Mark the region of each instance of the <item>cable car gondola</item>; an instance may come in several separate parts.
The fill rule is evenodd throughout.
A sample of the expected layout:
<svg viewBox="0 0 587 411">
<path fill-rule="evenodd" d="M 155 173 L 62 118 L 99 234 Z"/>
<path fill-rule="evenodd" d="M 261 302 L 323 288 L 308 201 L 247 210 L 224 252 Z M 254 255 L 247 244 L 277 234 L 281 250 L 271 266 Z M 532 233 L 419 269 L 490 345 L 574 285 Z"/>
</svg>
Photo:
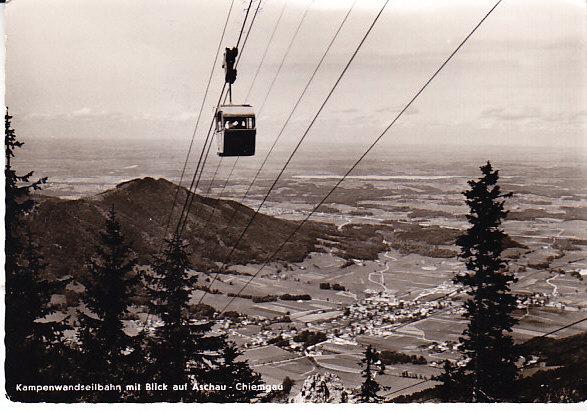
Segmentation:
<svg viewBox="0 0 587 411">
<path fill-rule="evenodd" d="M 253 156 L 255 152 L 256 133 L 255 116 L 251 105 L 230 105 L 221 105 L 216 112 L 216 137 L 219 156 Z"/>
<path fill-rule="evenodd" d="M 236 59 L 238 55 L 238 48 L 225 48 L 223 68 L 225 69 L 225 83 L 228 84 L 228 96 L 230 99 L 230 104 L 226 105 L 221 105 L 216 111 L 216 126 L 215 131 L 219 156 L 253 156 L 255 153 L 255 144 L 256 134 L 255 115 L 251 106 L 246 104 L 240 105 L 232 105 L 232 85 L 236 80 L 237 75 L 236 64 Z"/>
</svg>

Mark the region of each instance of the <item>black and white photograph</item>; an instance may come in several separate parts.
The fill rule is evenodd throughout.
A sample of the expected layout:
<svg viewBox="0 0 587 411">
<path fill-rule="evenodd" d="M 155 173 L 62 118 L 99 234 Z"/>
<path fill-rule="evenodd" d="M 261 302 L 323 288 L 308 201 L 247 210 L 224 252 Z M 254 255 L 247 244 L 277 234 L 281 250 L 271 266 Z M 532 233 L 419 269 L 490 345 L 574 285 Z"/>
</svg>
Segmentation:
<svg viewBox="0 0 587 411">
<path fill-rule="evenodd" d="M 3 401 L 10 407 L 24 403 L 67 404 L 110 403 L 279 404 L 297 408 L 311 404 L 430 404 L 448 409 L 447 403 L 586 403 L 587 392 L 587 2 L 580 0 L 8 0 L 0 2 L 5 122 L 3 326 Z"/>
</svg>

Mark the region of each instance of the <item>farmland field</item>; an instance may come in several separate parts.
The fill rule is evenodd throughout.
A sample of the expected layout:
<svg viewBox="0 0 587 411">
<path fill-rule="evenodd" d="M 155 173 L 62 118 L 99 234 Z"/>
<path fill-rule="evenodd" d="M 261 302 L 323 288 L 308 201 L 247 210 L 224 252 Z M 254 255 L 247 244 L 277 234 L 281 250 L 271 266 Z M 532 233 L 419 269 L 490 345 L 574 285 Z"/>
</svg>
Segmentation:
<svg viewBox="0 0 587 411">
<path fill-rule="evenodd" d="M 244 356 L 268 383 L 279 383 L 287 376 L 296 381 L 294 392 L 308 375 L 318 372 L 335 372 L 347 387 L 356 387 L 359 382 L 359 360 L 365 347 L 370 344 L 376 348 L 425 357 L 427 364 L 394 364 L 380 381 L 391 393 L 423 380 L 416 388 L 396 392 L 396 396 L 432 385 L 428 379 L 439 372 L 441 360 L 461 358 L 455 344 L 465 326 L 461 306 L 466 297 L 450 280 L 465 269 L 453 241 L 468 226 L 462 193 L 468 180 L 478 175 L 478 166 L 486 159 L 473 151 L 459 151 L 463 159 L 456 162 L 452 153 L 440 148 L 434 154 L 407 149 L 389 157 L 374 155 L 372 161 L 360 166 L 311 217 L 311 221 L 333 224 L 337 231 L 357 241 L 345 244 L 319 237 L 316 249 L 299 261 L 274 261 L 225 266 L 222 272 L 198 272 L 198 289 L 192 292 L 192 304 L 201 301 L 219 311 L 226 309 L 248 317 L 247 322 L 227 328 L 232 339 L 244 350 Z M 580 154 L 561 150 L 549 154 L 512 150 L 506 153 L 489 148 L 486 154 L 501 171 L 502 187 L 514 195 L 505 202 L 510 213 L 502 227 L 513 243 L 504 253 L 518 281 L 511 289 L 522 298 L 512 336 L 519 343 L 584 318 L 587 305 L 585 249 L 587 187 Z M 259 212 L 294 221 L 302 220 L 345 170 L 348 159 L 335 153 L 324 162 L 309 158 L 295 161 Z M 78 176 L 70 166 L 67 177 L 41 157 L 39 165 L 49 171 L 50 182 L 46 193 L 69 198 L 97 191 L 123 179 L 141 177 L 141 167 L 111 171 L 107 180 L 85 180 L 82 167 Z M 256 209 L 273 178 L 271 166 L 260 176 L 246 197 L 242 197 L 255 170 L 255 161 L 244 164 L 223 190 L 214 183 L 207 195 L 233 199 Z M 327 339 L 305 350 L 292 339 L 303 330 L 325 333 Z M 554 334 L 561 338 L 587 330 L 585 321 Z M 175 178 L 172 170 L 150 168 L 149 175 Z M 423 318 L 403 324 L 416 313 Z M 203 187 L 213 182 L 204 176 Z M 280 298 L 288 294 L 294 298 Z"/>
</svg>

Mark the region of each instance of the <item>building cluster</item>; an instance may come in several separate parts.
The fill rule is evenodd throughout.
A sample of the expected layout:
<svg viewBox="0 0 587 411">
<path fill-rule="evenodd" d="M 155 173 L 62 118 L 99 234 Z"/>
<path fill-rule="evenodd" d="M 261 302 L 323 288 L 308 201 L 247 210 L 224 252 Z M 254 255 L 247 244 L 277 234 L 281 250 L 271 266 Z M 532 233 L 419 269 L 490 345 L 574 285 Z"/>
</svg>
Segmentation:
<svg viewBox="0 0 587 411">
<path fill-rule="evenodd" d="M 540 307 L 549 306 L 550 302 L 550 296 L 544 293 L 535 292 L 531 293 L 517 293 L 517 309 L 523 309 L 535 307 Z"/>
<path fill-rule="evenodd" d="M 399 300 L 395 296 L 388 292 L 381 292 L 376 295 L 372 295 L 361 301 L 349 307 L 347 319 L 348 319 L 348 334 L 352 337 L 364 334 L 376 336 L 385 336 L 392 335 L 397 326 L 403 324 L 426 318 L 432 314 L 444 309 L 449 313 L 458 313 L 462 305 L 447 299 L 440 299 L 428 301 Z"/>
<path fill-rule="evenodd" d="M 450 315 L 462 315 L 462 304 L 448 299 L 435 299 L 429 301 L 409 300 L 398 299 L 391 291 L 383 291 L 365 290 L 366 297 L 341 311 L 341 315 L 333 319 L 305 324 L 305 329 L 324 332 L 328 338 L 326 342 L 339 345 L 356 344 L 356 338 L 362 335 L 377 336 L 384 336 L 393 335 L 396 329 L 403 324 L 426 318 L 431 315 L 440 311 Z M 316 355 L 321 348 L 319 344 L 305 348 L 302 343 L 294 342 L 293 337 L 300 332 L 294 327 L 277 329 L 270 327 L 271 319 L 244 317 L 239 319 L 223 320 L 221 327 L 234 335 L 246 338 L 245 348 L 250 348 L 273 344 L 289 350 L 298 351 L 304 351 L 306 355 Z M 250 325 L 260 326 L 261 330 L 251 335 L 240 334 L 239 330 Z"/>
</svg>

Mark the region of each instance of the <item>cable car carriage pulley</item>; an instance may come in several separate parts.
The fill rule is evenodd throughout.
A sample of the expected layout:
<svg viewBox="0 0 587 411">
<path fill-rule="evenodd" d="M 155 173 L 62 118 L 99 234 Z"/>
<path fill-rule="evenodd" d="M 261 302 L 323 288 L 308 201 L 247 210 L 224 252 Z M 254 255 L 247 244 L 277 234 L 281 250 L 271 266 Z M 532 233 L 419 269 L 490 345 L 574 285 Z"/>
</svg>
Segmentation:
<svg viewBox="0 0 587 411">
<path fill-rule="evenodd" d="M 225 48 L 223 68 L 225 69 L 225 81 L 228 85 L 229 104 L 223 104 L 218 107 L 215 114 L 216 124 L 215 131 L 219 156 L 253 156 L 255 152 L 256 128 L 256 121 L 254 112 L 252 107 L 246 104 L 238 105 L 232 104 L 232 84 L 236 81 L 237 71 L 235 66 L 238 48 Z"/>
</svg>

